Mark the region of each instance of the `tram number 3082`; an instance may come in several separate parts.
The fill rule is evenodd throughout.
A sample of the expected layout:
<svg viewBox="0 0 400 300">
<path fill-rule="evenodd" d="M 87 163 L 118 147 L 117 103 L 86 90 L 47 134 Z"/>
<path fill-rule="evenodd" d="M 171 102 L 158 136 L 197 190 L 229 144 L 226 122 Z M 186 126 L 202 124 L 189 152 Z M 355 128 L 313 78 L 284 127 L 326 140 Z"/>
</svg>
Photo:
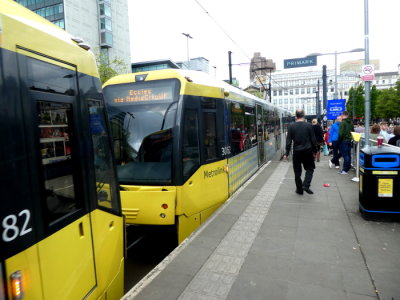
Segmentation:
<svg viewBox="0 0 400 300">
<path fill-rule="evenodd" d="M 12 214 L 5 217 L 2 221 L 2 226 L 3 230 L 2 234 L 2 238 L 4 242 L 10 242 L 17 238 L 18 236 L 22 236 L 32 231 L 32 228 L 28 227 L 29 221 L 30 221 L 31 213 L 28 209 L 24 209 L 16 215 Z M 22 228 L 19 228 L 17 225 L 18 219 L 22 220 Z"/>
</svg>

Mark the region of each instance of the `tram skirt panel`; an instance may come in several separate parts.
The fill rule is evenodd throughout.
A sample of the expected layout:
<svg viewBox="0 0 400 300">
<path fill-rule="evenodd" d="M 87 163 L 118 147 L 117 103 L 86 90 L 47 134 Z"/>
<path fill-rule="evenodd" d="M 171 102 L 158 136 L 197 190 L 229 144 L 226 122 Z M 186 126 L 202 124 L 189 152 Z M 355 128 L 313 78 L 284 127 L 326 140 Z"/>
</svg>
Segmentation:
<svg viewBox="0 0 400 300">
<path fill-rule="evenodd" d="M 228 159 L 229 173 L 229 195 L 231 195 L 246 181 L 257 171 L 258 167 L 257 147 L 253 147 L 253 148 L 246 151 L 240 154 Z"/>
</svg>

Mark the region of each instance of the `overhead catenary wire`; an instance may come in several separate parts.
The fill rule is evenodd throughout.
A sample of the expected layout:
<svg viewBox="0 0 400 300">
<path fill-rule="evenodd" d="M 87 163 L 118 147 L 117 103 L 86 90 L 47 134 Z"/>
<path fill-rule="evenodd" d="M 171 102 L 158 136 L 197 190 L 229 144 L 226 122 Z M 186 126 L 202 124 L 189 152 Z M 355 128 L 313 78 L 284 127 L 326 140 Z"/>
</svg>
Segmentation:
<svg viewBox="0 0 400 300">
<path fill-rule="evenodd" d="M 198 0 L 194 0 L 200 7 L 208 16 L 220 29 L 227 37 L 227 38 L 231 40 L 234 45 L 242 52 L 242 54 L 250 60 L 250 58 L 245 52 L 239 45 L 229 34 L 217 21 L 204 7 Z"/>
<path fill-rule="evenodd" d="M 252 59 L 247 54 L 240 46 L 230 35 L 218 22 L 208 11 L 198 0 L 194 0 L 198 5 L 207 15 L 219 28 L 234 45 L 241 51 L 244 56 L 250 60 Z M 253 70 L 251 70 L 256 76 L 263 87 L 264 91 L 268 90 L 264 85 L 260 79 L 257 73 Z M 268 76 L 270 77 L 269 79 L 274 82 L 271 75 Z M 243 65 L 241 64 L 236 64 L 239 65 Z M 280 87 L 280 84 L 276 84 L 279 85 Z"/>
</svg>

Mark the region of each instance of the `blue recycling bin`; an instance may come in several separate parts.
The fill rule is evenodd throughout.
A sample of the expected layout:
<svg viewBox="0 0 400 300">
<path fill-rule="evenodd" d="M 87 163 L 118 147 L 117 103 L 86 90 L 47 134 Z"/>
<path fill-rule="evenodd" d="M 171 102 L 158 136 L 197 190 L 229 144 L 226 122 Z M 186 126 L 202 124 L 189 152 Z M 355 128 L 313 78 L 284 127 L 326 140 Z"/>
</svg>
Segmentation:
<svg viewBox="0 0 400 300">
<path fill-rule="evenodd" d="M 382 146 L 383 147 L 371 146 L 363 148 L 360 152 L 359 199 L 359 204 L 360 212 L 365 214 L 378 213 L 387 213 L 400 214 L 400 148 L 396 147 Z"/>
</svg>

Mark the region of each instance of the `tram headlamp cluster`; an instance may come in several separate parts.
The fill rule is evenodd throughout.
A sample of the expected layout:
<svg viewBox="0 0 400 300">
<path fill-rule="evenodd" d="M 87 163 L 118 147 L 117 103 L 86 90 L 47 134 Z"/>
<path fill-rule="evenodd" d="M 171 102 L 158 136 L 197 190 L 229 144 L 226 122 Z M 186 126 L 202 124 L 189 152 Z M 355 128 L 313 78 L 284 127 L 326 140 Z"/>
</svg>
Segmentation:
<svg viewBox="0 0 400 300">
<path fill-rule="evenodd" d="M 15 300 L 20 300 L 24 298 L 23 288 L 22 279 L 22 275 L 21 271 L 17 271 L 10 275 L 11 283 L 11 287 L 12 299 Z"/>
<path fill-rule="evenodd" d="M 135 75 L 135 80 L 136 82 L 145 81 L 146 78 L 148 74 L 142 74 L 140 75 Z"/>
</svg>

